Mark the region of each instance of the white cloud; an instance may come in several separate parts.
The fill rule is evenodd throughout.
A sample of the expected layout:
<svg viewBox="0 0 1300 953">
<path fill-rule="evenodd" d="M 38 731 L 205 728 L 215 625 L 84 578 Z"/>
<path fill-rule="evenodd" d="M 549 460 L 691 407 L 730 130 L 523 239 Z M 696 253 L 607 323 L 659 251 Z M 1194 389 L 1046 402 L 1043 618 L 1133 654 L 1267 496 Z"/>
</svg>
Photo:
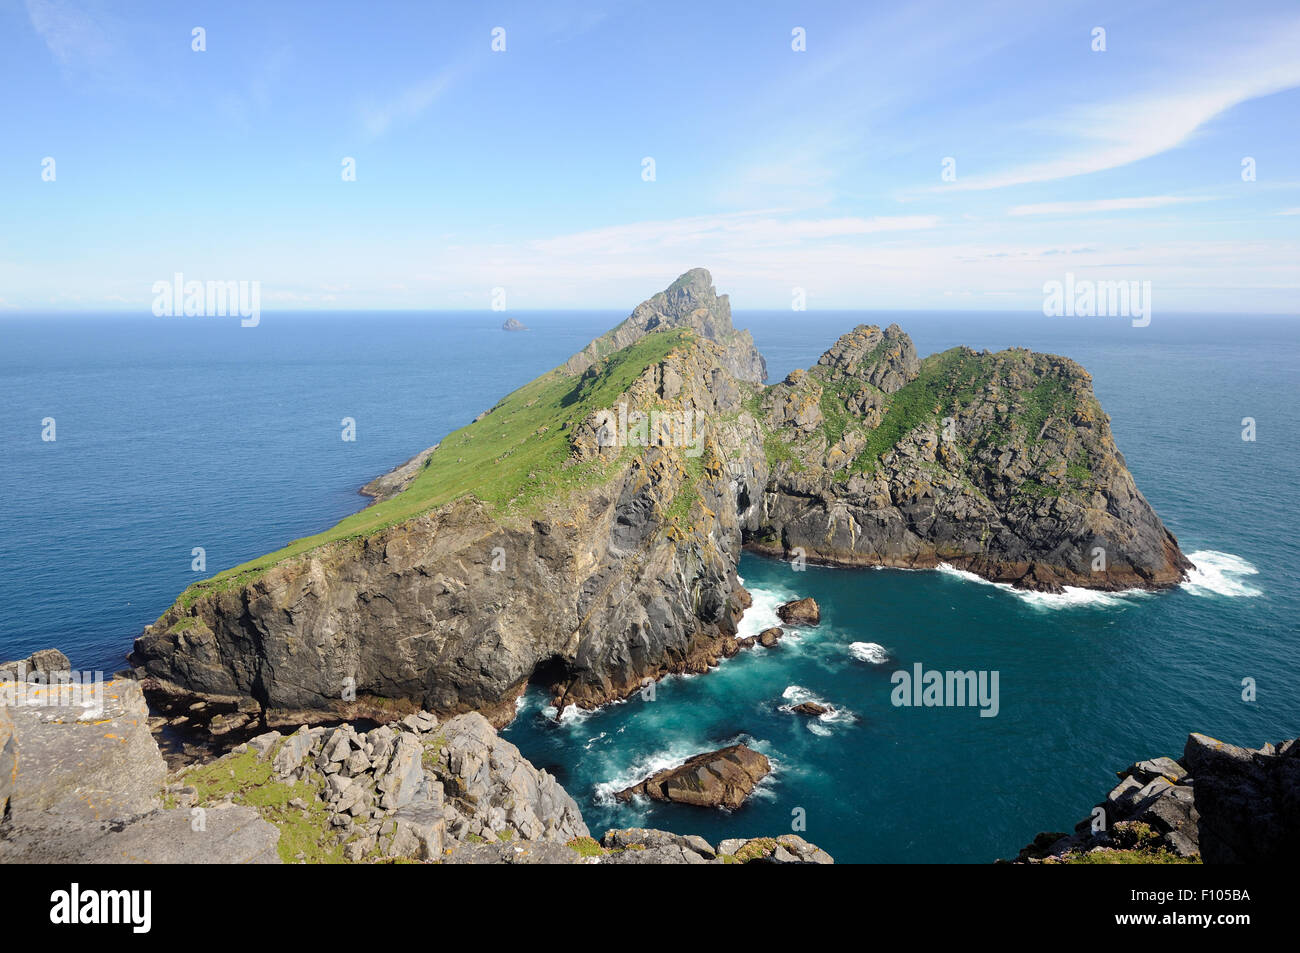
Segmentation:
<svg viewBox="0 0 1300 953">
<path fill-rule="evenodd" d="M 1152 196 L 1041 203 L 1015 206 L 1008 210 L 1008 215 L 1015 216 L 1086 213 L 1101 211 L 1134 210 L 1147 209 L 1189 202 L 1205 201 L 1208 199 L 1197 197 Z"/>
<path fill-rule="evenodd" d="M 1216 56 L 1213 49 L 1197 48 L 1192 74 L 1177 77 L 1166 86 L 1141 92 L 1130 97 L 1065 109 L 1062 115 L 1047 117 L 1037 125 L 1073 143 L 1063 155 L 1025 164 L 997 173 L 960 180 L 935 189 L 953 191 L 984 190 L 1057 180 L 1124 166 L 1181 146 L 1210 121 L 1239 104 L 1300 86 L 1300 58 L 1294 53 L 1300 46 L 1300 20 L 1274 26 L 1267 38 L 1246 49 L 1235 49 Z"/>
</svg>

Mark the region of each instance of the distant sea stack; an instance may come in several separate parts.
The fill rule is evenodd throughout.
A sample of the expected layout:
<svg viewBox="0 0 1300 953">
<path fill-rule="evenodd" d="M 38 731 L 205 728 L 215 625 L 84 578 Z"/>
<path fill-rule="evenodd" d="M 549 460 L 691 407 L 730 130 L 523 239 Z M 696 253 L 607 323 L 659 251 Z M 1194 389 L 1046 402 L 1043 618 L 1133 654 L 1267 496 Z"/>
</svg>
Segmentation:
<svg viewBox="0 0 1300 953">
<path fill-rule="evenodd" d="M 394 711 L 426 709 L 444 717 L 477 710 L 498 726 L 509 722 L 529 679 L 544 678 L 554 706 L 590 708 L 630 696 L 649 678 L 702 672 L 739 650 L 737 622 L 750 600 L 735 572 L 742 549 L 834 565 L 930 568 L 944 562 L 993 580 L 1035 590 L 1161 588 L 1178 584 L 1190 564 L 1133 482 L 1083 368 L 1066 358 L 1015 349 L 994 353 L 957 348 L 922 359 L 902 329 L 861 326 L 841 337 L 812 368 L 765 387 L 767 369 L 748 332 L 732 327 L 729 304 L 704 269 L 694 269 L 636 308 L 628 319 L 558 367 L 508 395 L 483 415 L 368 488 L 378 502 L 322 533 L 193 585 L 136 641 L 131 658 L 156 704 L 182 707 L 204 700 L 213 732 L 368 718 L 387 721 Z"/>
<path fill-rule="evenodd" d="M 506 320 L 502 325 L 502 329 L 506 331 L 527 331 L 531 329 L 512 317 Z"/>
</svg>

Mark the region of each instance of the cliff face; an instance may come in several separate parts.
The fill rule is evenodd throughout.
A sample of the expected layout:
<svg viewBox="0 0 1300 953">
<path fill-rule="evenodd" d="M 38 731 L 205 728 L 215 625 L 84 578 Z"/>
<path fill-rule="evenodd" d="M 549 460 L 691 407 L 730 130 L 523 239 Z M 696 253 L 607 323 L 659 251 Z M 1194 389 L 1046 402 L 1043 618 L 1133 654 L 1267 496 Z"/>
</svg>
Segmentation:
<svg viewBox="0 0 1300 953">
<path fill-rule="evenodd" d="M 932 566 L 941 560 L 1024 586 L 1156 587 L 1177 582 L 1188 563 L 1132 482 L 1083 370 L 1066 359 L 1016 350 L 982 355 L 961 348 L 921 360 L 902 330 L 861 327 L 844 336 L 814 367 L 768 389 L 760 385 L 767 371 L 748 334 L 732 329 L 726 297 L 715 295 L 708 273 L 697 268 L 636 309 L 618 328 L 366 489 L 377 502 L 329 530 L 193 586 L 138 639 L 131 658 L 157 699 L 205 700 L 216 730 L 390 715 L 419 706 L 447 715 L 476 709 L 502 725 L 531 677 L 545 679 L 556 704 L 589 707 L 628 696 L 646 680 L 681 671 L 700 672 L 736 650 L 736 621 L 748 600 L 735 575 L 742 541 L 767 553 L 802 548 L 809 559 L 848 565 Z"/>
<path fill-rule="evenodd" d="M 810 370 L 793 374 L 763 395 L 760 411 L 773 472 L 760 509 L 745 524 L 751 544 L 758 551 L 787 554 L 799 548 L 809 560 L 833 564 L 930 568 L 944 561 L 989 579 L 1047 591 L 1069 585 L 1108 589 L 1169 586 L 1180 580 L 1190 565 L 1137 488 L 1112 440 L 1108 419 L 1094 398 L 1088 373 L 1066 358 L 1014 349 L 991 354 L 956 348 L 919 361 L 910 338 L 894 324 L 885 330 L 862 326 L 842 337 Z"/>
</svg>

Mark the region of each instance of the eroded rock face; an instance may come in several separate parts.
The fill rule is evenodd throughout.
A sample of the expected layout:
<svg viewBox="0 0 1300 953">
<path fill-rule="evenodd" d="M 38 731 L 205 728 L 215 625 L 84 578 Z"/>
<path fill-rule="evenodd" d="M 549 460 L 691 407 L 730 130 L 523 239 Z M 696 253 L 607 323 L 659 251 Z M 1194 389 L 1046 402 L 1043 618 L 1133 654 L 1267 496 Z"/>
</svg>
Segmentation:
<svg viewBox="0 0 1300 953">
<path fill-rule="evenodd" d="M 528 680 L 547 662 L 555 705 L 591 707 L 628 696 L 649 680 L 673 673 L 704 671 L 737 649 L 734 637 L 743 594 L 735 570 L 741 544 L 742 500 L 756 500 L 768 473 L 754 417 L 745 408 L 741 389 L 724 366 L 736 360 L 735 349 L 697 338 L 642 370 L 614 401 L 610 413 L 669 410 L 690 421 L 690 443 L 640 446 L 602 440 L 589 420 L 577 420 L 568 437 L 572 461 L 608 460 L 609 477 L 549 502 L 526 520 L 465 497 L 368 537 L 329 544 L 273 566 L 242 585 L 205 590 L 189 605 L 179 601 L 138 639 L 131 658 L 155 698 L 183 708 L 197 697 L 221 713 L 220 730 L 261 720 L 273 726 L 375 716 L 376 700 L 399 700 L 446 715 L 479 710 L 498 726 L 507 723 Z M 575 394 L 600 382 L 605 366 L 588 366 L 574 381 Z M 669 297 L 697 300 L 699 284 L 693 279 Z M 394 476 L 423 467 L 418 458 Z M 706 325 L 724 337 L 712 318 Z"/>
<path fill-rule="evenodd" d="M 579 374 L 608 355 L 633 343 L 651 332 L 665 328 L 687 327 L 700 332 L 705 339 L 723 346 L 725 353 L 722 363 L 731 376 L 743 381 L 760 384 L 767 379 L 766 361 L 754 346 L 750 332 L 735 329 L 732 323 L 728 295 L 716 295 L 711 275 L 706 269 L 696 268 L 683 274 L 667 289 L 639 305 L 623 323 L 597 340 L 567 362 L 566 369 L 573 374 Z"/>
<path fill-rule="evenodd" d="M 645 796 L 658 801 L 668 801 L 699 806 L 733 809 L 740 806 L 758 784 L 772 769 L 766 757 L 741 743 L 715 751 L 694 756 L 681 765 L 661 771 L 616 795 L 617 800 L 626 801 L 636 796 Z"/>
<path fill-rule="evenodd" d="M 1195 732 L 1188 737 L 1181 760 L 1161 757 L 1139 762 L 1119 773 L 1121 781 L 1096 808 L 1105 823 L 1101 831 L 1093 831 L 1093 817 L 1080 821 L 1074 834 L 1041 834 L 1018 855 L 1019 862 L 1060 861 L 1085 852 L 1124 849 L 1166 853 L 1185 858 L 1199 857 L 1208 864 L 1281 862 L 1292 858 L 1300 845 L 1300 738 L 1252 749 L 1231 745 Z"/>
</svg>

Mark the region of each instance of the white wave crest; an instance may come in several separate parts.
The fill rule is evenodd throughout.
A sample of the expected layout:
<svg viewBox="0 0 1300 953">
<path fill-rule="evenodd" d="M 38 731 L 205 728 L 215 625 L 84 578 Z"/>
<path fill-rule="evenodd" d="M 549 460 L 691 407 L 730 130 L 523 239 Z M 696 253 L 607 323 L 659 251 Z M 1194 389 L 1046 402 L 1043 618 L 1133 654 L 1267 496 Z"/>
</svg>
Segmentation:
<svg viewBox="0 0 1300 953">
<path fill-rule="evenodd" d="M 883 664 L 888 661 L 889 656 L 887 650 L 876 642 L 852 642 L 849 647 L 849 653 L 854 659 L 871 664 Z"/>
<path fill-rule="evenodd" d="M 1152 595 L 1147 590 L 1135 589 L 1112 592 L 1075 587 L 1063 587 L 1063 592 L 1051 593 L 1020 589 L 1006 583 L 994 582 L 967 571 L 943 563 L 936 567 L 938 572 L 972 582 L 993 587 L 1014 596 L 1033 608 L 1047 610 L 1088 607 L 1109 608 L 1132 606 L 1133 600 Z"/>
<path fill-rule="evenodd" d="M 1233 554 L 1210 550 L 1192 552 L 1187 556 L 1195 566 L 1181 586 L 1190 594 L 1201 596 L 1255 597 L 1262 594 L 1262 590 L 1245 583 L 1241 577 L 1257 575 L 1259 570 L 1246 560 Z"/>
</svg>

